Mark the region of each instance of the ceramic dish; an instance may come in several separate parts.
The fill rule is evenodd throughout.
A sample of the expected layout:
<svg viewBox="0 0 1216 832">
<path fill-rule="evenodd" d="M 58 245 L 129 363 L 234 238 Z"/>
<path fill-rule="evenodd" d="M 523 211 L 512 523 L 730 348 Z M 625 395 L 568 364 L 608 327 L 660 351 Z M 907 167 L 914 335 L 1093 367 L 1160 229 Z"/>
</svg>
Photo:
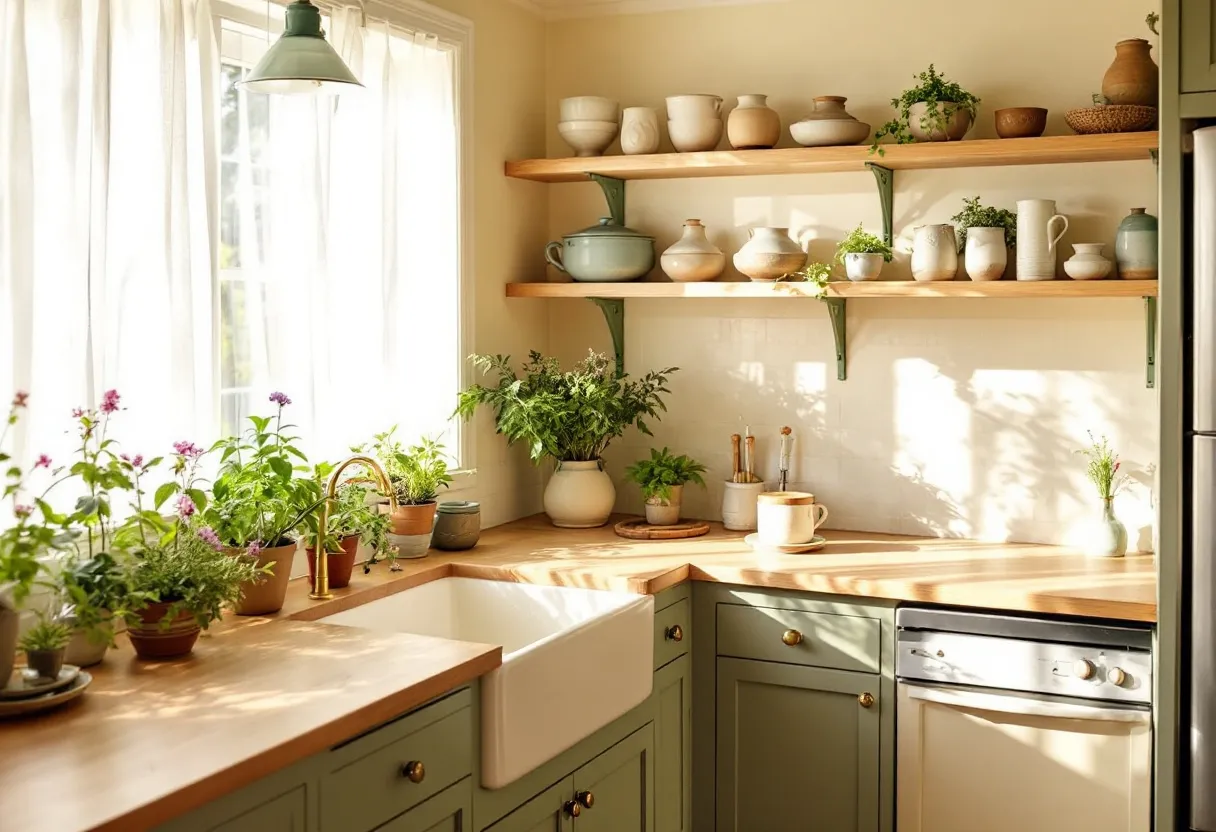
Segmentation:
<svg viewBox="0 0 1216 832">
<path fill-rule="evenodd" d="M 43 694 L 35 697 L 13 701 L 0 701 L 0 719 L 24 716 L 56 708 L 79 697 L 91 683 L 92 677 L 87 671 L 79 670 L 69 686 L 56 692 Z"/>
<path fill-rule="evenodd" d="M 64 665 L 58 677 L 53 679 L 40 677 L 26 666 L 15 667 L 7 685 L 0 689 L 0 701 L 22 700 L 59 690 L 69 685 L 80 672 L 80 668 L 73 665 Z"/>
<path fill-rule="evenodd" d="M 812 540 L 804 544 L 771 546 L 763 543 L 758 534 L 754 533 L 746 536 L 743 541 L 755 550 L 761 552 L 778 552 L 786 554 L 798 554 L 815 551 L 824 547 L 828 541 L 822 535 L 815 535 Z"/>
</svg>

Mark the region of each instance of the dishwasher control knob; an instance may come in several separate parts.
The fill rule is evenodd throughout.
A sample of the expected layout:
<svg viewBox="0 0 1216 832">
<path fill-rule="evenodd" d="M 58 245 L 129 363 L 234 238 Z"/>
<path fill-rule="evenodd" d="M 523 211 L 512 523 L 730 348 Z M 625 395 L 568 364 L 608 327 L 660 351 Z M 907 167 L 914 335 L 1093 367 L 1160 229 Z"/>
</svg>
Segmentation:
<svg viewBox="0 0 1216 832">
<path fill-rule="evenodd" d="M 1077 677 L 1083 680 L 1091 679 L 1095 675 L 1096 669 L 1094 663 L 1086 659 L 1079 659 L 1073 662 L 1073 674 Z"/>
<path fill-rule="evenodd" d="M 1113 667 L 1108 672 L 1108 678 L 1111 683 L 1122 688 L 1128 680 L 1128 675 L 1124 670 L 1118 667 Z"/>
</svg>

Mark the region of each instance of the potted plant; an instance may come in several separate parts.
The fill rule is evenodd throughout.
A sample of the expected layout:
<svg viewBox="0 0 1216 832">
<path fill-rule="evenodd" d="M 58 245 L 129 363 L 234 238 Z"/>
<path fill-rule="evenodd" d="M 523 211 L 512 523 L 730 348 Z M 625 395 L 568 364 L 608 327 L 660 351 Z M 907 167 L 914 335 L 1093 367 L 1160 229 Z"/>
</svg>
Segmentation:
<svg viewBox="0 0 1216 832">
<path fill-rule="evenodd" d="M 665 447 L 661 450 L 650 449 L 650 459 L 643 459 L 626 469 L 626 477 L 640 486 L 645 500 L 645 510 L 647 522 L 652 525 L 672 525 L 679 522 L 684 483 L 693 482 L 704 487 L 705 483 L 701 475 L 706 470 L 705 466 L 685 455 L 673 456 Z"/>
<path fill-rule="evenodd" d="M 251 426 L 243 436 L 222 438 L 209 450 L 220 453 L 220 467 L 211 488 L 211 500 L 203 506 L 198 502 L 206 496 L 194 486 L 202 450 L 189 441 L 175 444 L 175 469 L 178 481 L 159 488 L 156 497 L 158 507 L 176 494 L 179 507 L 186 518 L 199 508 L 205 525 L 216 535 L 229 555 L 253 557 L 268 577 L 255 575 L 243 590 L 235 612 L 244 616 L 274 613 L 283 607 L 298 542 L 290 535 L 302 521 L 319 508 L 324 496 L 318 497 L 305 454 L 294 444 L 298 438 L 287 433 L 294 426 L 283 423 L 283 409 L 292 402 L 284 393 L 274 392 L 268 399 L 278 407 L 274 416 L 248 416 Z"/>
<path fill-rule="evenodd" d="M 826 296 L 827 287 L 831 279 L 832 266 L 824 263 L 813 261 L 807 263 L 803 268 L 791 274 L 790 277 L 813 284 L 817 288 L 813 295 L 821 299 Z"/>
<path fill-rule="evenodd" d="M 474 385 L 459 394 L 457 413 L 465 419 L 471 418 L 479 405 L 486 404 L 494 409 L 497 432 L 507 437 L 508 443 L 524 442 L 535 464 L 552 457 L 558 465 L 544 492 L 544 509 L 556 527 L 589 529 L 606 523 L 616 500 L 612 481 L 602 469 L 602 456 L 609 443 L 631 426 L 650 436 L 645 418 L 657 418 L 666 409 L 660 394 L 668 393 L 667 378 L 676 368 L 652 371 L 636 381 L 615 373 L 607 356 L 593 352 L 565 373 L 557 360 L 532 351 L 520 377 L 511 367 L 509 356 L 476 355 L 472 360 L 483 373 L 497 375 L 496 386 Z"/>
<path fill-rule="evenodd" d="M 64 564 L 60 576 L 65 605 L 62 619 L 72 626 L 72 635 L 66 647 L 65 662 L 81 667 L 92 666 L 102 661 L 108 648 L 113 645 L 114 634 L 113 619 L 125 615 L 124 603 L 129 594 L 126 571 L 112 553 L 102 552 L 89 558 L 81 554 L 70 556 Z"/>
<path fill-rule="evenodd" d="M 877 279 L 881 272 L 884 262 L 891 262 L 893 255 L 891 247 L 881 238 L 864 230 L 860 223 L 857 228 L 849 232 L 837 247 L 836 254 L 837 261 L 844 265 L 848 279 L 852 281 L 865 281 Z"/>
<path fill-rule="evenodd" d="M 40 612 L 38 616 L 39 621 L 22 636 L 19 643 L 20 648 L 25 652 L 28 667 L 38 673 L 39 677 L 50 679 L 57 679 L 64 663 L 65 647 L 72 636 L 72 627 L 50 613 Z"/>
<path fill-rule="evenodd" d="M 331 502 L 327 524 L 325 551 L 328 559 L 329 587 L 341 588 L 349 585 L 358 547 L 361 542 L 372 549 L 372 561 L 389 552 L 387 540 L 389 517 L 382 513 L 372 491 L 357 482 L 345 482 L 338 489 L 336 499 Z M 318 513 L 312 513 L 305 518 L 303 530 L 305 550 L 308 562 L 310 584 L 315 578 L 316 541 L 318 528 Z M 325 487 L 332 465 L 325 463 L 317 466 L 315 480 L 319 495 L 323 496 Z"/>
<path fill-rule="evenodd" d="M 1125 526 L 1114 516 L 1113 499 L 1128 482 L 1128 476 L 1119 474 L 1121 464 L 1118 456 L 1110 446 L 1106 436 L 1097 439 L 1089 432 L 1090 446 L 1075 452 L 1087 458 L 1086 477 L 1094 484 L 1101 501 L 1101 511 L 1085 528 L 1083 547 L 1087 554 L 1099 557 L 1120 557 L 1125 554 L 1127 545 L 1127 532 Z"/>
<path fill-rule="evenodd" d="M 980 100 L 957 84 L 936 73 L 935 67 L 931 64 L 928 70 L 917 75 L 918 84 L 891 101 L 891 106 L 897 109 L 899 115 L 876 131 L 871 151 L 883 156 L 885 152 L 879 145 L 879 140 L 888 135 L 901 144 L 917 141 L 936 141 L 961 140 L 974 122 Z"/>
<path fill-rule="evenodd" d="M 436 438 L 422 437 L 417 445 L 406 448 L 394 437 L 396 426 L 374 436 L 374 441 L 353 449 L 356 453 L 367 452 L 380 461 L 395 491 L 398 507 L 390 516 L 391 533 L 396 536 L 420 538 L 427 537 L 426 546 L 405 546 L 400 549 L 407 556 L 422 556 L 429 547 L 429 536 L 433 530 L 437 507 L 437 497 L 440 490 L 449 487 L 451 480 L 444 446 Z"/>
<path fill-rule="evenodd" d="M 1012 211 L 982 205 L 978 196 L 972 199 L 964 199 L 964 208 L 951 219 L 956 226 L 958 250 L 964 254 L 964 268 L 971 279 L 977 281 L 987 281 L 1000 279 L 1004 273 L 1008 262 L 1008 250 L 1016 245 L 1017 217 Z"/>
</svg>

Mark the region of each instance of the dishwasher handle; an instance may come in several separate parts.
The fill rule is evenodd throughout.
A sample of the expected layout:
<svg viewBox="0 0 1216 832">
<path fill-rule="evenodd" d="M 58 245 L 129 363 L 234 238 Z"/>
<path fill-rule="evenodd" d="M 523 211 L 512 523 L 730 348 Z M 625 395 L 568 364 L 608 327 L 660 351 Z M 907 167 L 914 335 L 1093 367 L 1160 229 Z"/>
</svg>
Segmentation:
<svg viewBox="0 0 1216 832">
<path fill-rule="evenodd" d="M 991 712 L 1028 716 L 1099 721 L 1150 725 L 1151 721 L 1151 711 L 1129 708 L 1081 704 L 948 688 L 905 685 L 909 698 L 927 702 Z"/>
</svg>

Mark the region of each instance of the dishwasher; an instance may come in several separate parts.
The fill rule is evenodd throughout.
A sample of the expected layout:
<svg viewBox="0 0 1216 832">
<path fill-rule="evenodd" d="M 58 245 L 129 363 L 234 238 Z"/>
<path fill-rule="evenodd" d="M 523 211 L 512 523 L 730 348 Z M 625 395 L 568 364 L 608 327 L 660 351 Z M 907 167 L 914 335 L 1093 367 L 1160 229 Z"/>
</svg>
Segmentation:
<svg viewBox="0 0 1216 832">
<path fill-rule="evenodd" d="M 898 832 L 1097 832 L 1148 832 L 1151 824 L 1151 631 L 1134 627 L 916 608 L 897 609 L 896 815 Z"/>
</svg>

